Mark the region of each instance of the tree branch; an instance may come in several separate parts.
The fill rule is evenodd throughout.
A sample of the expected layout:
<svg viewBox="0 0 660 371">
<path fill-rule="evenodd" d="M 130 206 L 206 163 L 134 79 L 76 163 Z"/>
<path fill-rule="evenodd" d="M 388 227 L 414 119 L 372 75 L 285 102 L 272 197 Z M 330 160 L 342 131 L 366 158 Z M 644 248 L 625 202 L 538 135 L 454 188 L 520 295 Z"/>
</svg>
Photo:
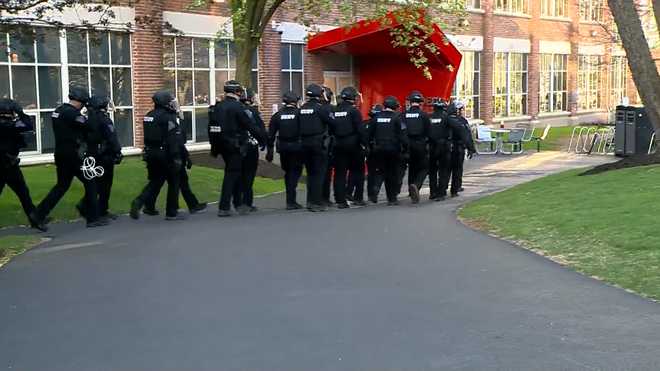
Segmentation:
<svg viewBox="0 0 660 371">
<path fill-rule="evenodd" d="M 275 0 L 263 17 L 262 17 L 260 26 L 259 27 L 259 34 L 262 35 L 269 23 L 274 14 L 277 10 L 286 0 Z"/>
</svg>

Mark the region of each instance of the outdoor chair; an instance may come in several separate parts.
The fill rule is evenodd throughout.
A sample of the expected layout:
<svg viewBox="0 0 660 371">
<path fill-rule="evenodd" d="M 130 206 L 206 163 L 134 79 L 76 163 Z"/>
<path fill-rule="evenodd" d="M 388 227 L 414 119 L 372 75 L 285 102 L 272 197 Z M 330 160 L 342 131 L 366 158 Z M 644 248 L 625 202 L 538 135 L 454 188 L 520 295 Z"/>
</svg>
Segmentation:
<svg viewBox="0 0 660 371">
<path fill-rule="evenodd" d="M 482 124 L 477 127 L 477 134 L 475 140 L 475 146 L 478 154 L 496 154 L 498 149 L 498 145 L 496 139 L 492 137 L 491 128 Z"/>
<path fill-rule="evenodd" d="M 502 142 L 501 153 L 511 155 L 516 154 L 521 154 L 524 152 L 523 143 L 523 138 L 525 133 L 525 129 L 513 129 L 509 134 L 507 139 Z M 504 149 L 510 146 L 510 151 Z"/>
<path fill-rule="evenodd" d="M 533 139 L 536 128 L 531 124 L 521 123 L 520 124 L 516 124 L 515 129 L 520 129 L 524 131 L 523 134 L 521 141 L 527 143 L 525 142 L 529 142 Z"/>
<path fill-rule="evenodd" d="M 548 124 L 545 128 L 541 136 L 539 137 L 533 137 L 532 140 L 537 142 L 537 152 L 540 152 L 540 143 L 546 140 L 550 130 L 551 126 Z"/>
</svg>

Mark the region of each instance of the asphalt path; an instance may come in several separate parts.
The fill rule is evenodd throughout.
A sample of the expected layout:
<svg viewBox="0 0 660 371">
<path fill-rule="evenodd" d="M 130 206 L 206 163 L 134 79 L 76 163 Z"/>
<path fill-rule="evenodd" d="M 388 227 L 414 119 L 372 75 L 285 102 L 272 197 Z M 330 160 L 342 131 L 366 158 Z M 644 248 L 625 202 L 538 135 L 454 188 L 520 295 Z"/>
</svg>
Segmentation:
<svg viewBox="0 0 660 371">
<path fill-rule="evenodd" d="M 520 248 L 464 227 L 455 219 L 455 210 L 462 200 L 391 207 L 381 205 L 315 214 L 271 209 L 266 198 L 261 213 L 219 220 L 211 211 L 180 223 L 147 216 L 136 222 L 125 217 L 104 229 L 84 229 L 77 225 L 56 225 L 53 240 L 0 268 L 0 369 L 26 370 L 528 370 L 660 370 L 660 305 L 581 275 Z"/>
</svg>

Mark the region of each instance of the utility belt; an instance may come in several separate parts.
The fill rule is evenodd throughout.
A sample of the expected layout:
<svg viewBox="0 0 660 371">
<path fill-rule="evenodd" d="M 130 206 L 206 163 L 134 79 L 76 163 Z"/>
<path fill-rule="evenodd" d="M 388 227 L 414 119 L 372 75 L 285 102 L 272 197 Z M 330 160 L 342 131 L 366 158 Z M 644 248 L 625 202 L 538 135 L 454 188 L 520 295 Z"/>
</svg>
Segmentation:
<svg viewBox="0 0 660 371">
<path fill-rule="evenodd" d="M 4 153 L 0 153 L 0 168 L 6 169 L 9 168 L 13 167 L 18 166 L 20 162 L 20 158 L 16 155 L 11 154 L 6 152 Z"/>
</svg>

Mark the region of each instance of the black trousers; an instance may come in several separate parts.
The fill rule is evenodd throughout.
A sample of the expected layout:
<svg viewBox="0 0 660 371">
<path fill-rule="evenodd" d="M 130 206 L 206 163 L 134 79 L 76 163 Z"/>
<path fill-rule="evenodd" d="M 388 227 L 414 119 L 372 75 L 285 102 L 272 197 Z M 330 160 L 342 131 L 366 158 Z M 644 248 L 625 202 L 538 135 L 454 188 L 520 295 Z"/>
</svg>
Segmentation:
<svg viewBox="0 0 660 371">
<path fill-rule="evenodd" d="M 449 143 L 442 143 L 438 144 L 432 144 L 430 148 L 429 177 L 431 198 L 439 197 L 443 197 L 447 195 L 447 189 L 451 172 L 450 163 L 451 165 L 451 149 Z"/>
<path fill-rule="evenodd" d="M 105 159 L 99 156 L 97 166 L 102 166 L 104 170 L 104 175 L 96 179 L 98 191 L 98 211 L 100 216 L 107 215 L 109 210 L 109 200 L 110 198 L 114 175 L 114 161 L 110 159 Z M 79 201 L 78 205 L 83 213 L 86 214 L 85 201 L 84 197 Z"/>
<path fill-rule="evenodd" d="M 282 170 L 285 172 L 284 177 L 286 192 L 286 202 L 288 206 L 296 203 L 296 192 L 298 183 L 302 173 L 303 164 L 301 154 L 300 152 L 280 152 L 280 161 Z"/>
<path fill-rule="evenodd" d="M 254 193 L 253 192 L 253 186 L 258 167 L 259 157 L 259 150 L 258 146 L 249 146 L 246 155 L 243 157 L 243 161 L 241 173 L 241 187 L 235 190 L 237 192 L 234 196 L 234 206 L 237 207 L 241 204 L 237 204 L 237 200 L 241 200 L 243 205 L 253 206 Z"/>
<path fill-rule="evenodd" d="M 242 194 L 242 183 L 243 157 L 237 149 L 222 149 L 221 154 L 225 163 L 225 173 L 222 185 L 219 205 L 219 209 L 228 211 L 231 208 L 232 200 L 237 194 Z M 243 204 L 243 200 L 238 198 L 233 201 L 235 207 L 239 207 Z"/>
<path fill-rule="evenodd" d="M 450 192 L 453 194 L 457 194 L 462 186 L 463 171 L 465 156 L 465 148 L 461 146 L 456 146 L 451 154 L 451 187 Z"/>
<path fill-rule="evenodd" d="M 45 219 L 55 207 L 70 187 L 74 177 L 79 179 L 83 185 L 85 190 L 84 201 L 85 216 L 88 222 L 93 222 L 97 220 L 99 216 L 98 201 L 98 191 L 96 179 L 88 180 L 84 177 L 80 168 L 82 164 L 78 158 L 73 156 L 58 156 L 56 153 L 55 160 L 57 179 L 57 183 L 37 207 L 36 210 L 37 217 L 41 220 Z"/>
<path fill-rule="evenodd" d="M 371 153 L 367 157 L 367 193 L 369 198 L 372 199 L 377 198 L 383 182 L 384 180 L 377 170 L 377 163 L 376 156 L 374 156 L 373 152 L 369 152 Z"/>
<path fill-rule="evenodd" d="M 6 185 L 13 190 L 20 202 L 25 214 L 29 216 L 30 213 L 36 209 L 31 198 L 28 188 L 21 170 L 19 166 L 15 165 L 4 167 L 0 164 L 0 195 Z"/>
<path fill-rule="evenodd" d="M 336 165 L 336 155 L 333 151 L 333 153 L 327 156 L 327 162 L 325 165 L 325 172 L 323 177 L 322 188 L 322 201 L 329 203 L 330 201 L 331 186 L 333 181 L 333 171 Z M 336 171 L 335 176 L 336 178 Z"/>
<path fill-rule="evenodd" d="M 149 181 L 140 194 L 136 199 L 139 203 L 140 208 L 144 205 L 153 206 L 164 183 L 168 182 L 168 188 L 166 206 L 166 216 L 177 216 L 179 207 L 178 202 L 181 183 L 182 160 L 178 158 L 174 159 L 168 159 L 162 154 L 150 156 L 148 154 L 146 158 Z"/>
<path fill-rule="evenodd" d="M 348 184 L 352 181 L 356 188 L 355 200 L 360 202 L 363 198 L 364 174 L 364 153 L 359 147 L 352 150 L 345 150 L 337 148 L 335 151 L 335 168 L 334 189 L 335 201 L 338 203 L 345 203 Z M 349 171 L 352 179 L 349 179 Z"/>
<path fill-rule="evenodd" d="M 301 154 L 303 162 L 307 175 L 307 184 L 308 204 L 313 205 L 321 205 L 323 200 L 322 190 L 324 177 L 327 170 L 328 158 L 326 150 L 321 146 L 304 146 Z"/>
<path fill-rule="evenodd" d="M 397 201 L 397 197 L 400 192 L 401 185 L 400 181 L 401 177 L 401 155 L 399 152 L 391 151 L 380 151 L 373 154 L 372 162 L 375 162 L 376 177 L 375 181 L 378 182 L 380 178 L 384 180 L 388 202 Z M 373 189 L 376 195 L 380 192 L 380 185 L 377 183 L 377 188 Z"/>
<path fill-rule="evenodd" d="M 200 204 L 198 200 L 192 191 L 189 181 L 189 177 L 186 169 L 183 166 L 181 167 L 179 184 L 180 188 L 180 192 L 189 209 L 191 209 Z M 155 210 L 157 206 L 155 206 L 160 190 L 167 179 L 161 177 L 155 180 L 155 181 L 160 184 L 155 187 L 154 186 L 155 192 L 150 194 L 150 198 L 147 200 L 145 200 L 145 209 Z"/>
<path fill-rule="evenodd" d="M 429 165 L 427 145 L 425 141 L 416 141 L 411 138 L 410 147 L 410 155 L 408 173 L 408 184 L 410 185 L 415 184 L 420 189 L 423 184 L 428 172 Z"/>
</svg>

